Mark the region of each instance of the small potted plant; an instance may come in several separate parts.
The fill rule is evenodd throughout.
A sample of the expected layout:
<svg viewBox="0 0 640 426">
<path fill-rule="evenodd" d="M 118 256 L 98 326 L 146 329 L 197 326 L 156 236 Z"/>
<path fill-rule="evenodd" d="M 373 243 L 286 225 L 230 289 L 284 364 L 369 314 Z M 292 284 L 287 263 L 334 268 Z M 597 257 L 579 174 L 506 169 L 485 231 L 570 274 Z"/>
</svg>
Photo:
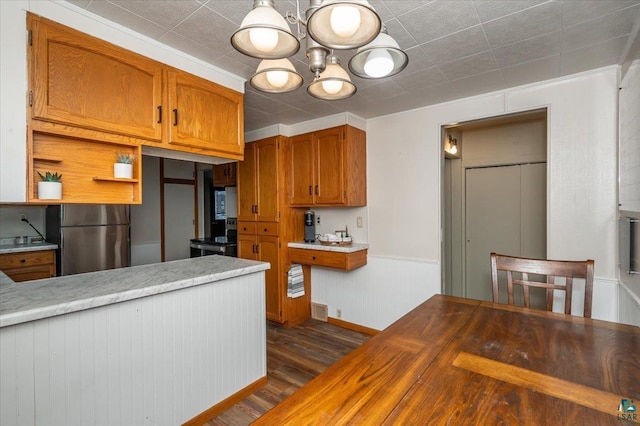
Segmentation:
<svg viewBox="0 0 640 426">
<path fill-rule="evenodd" d="M 136 158 L 136 156 L 132 154 L 124 152 L 118 152 L 116 162 L 114 165 L 114 178 L 126 178 L 131 179 L 133 176 L 133 170 L 132 165 Z"/>
<path fill-rule="evenodd" d="M 38 182 L 38 198 L 41 199 L 58 199 L 58 200 L 62 198 L 62 185 L 61 181 L 62 175 L 57 173 L 52 173 L 48 171 L 44 175 L 38 171 L 38 174 L 42 180 L 41 182 Z"/>
</svg>

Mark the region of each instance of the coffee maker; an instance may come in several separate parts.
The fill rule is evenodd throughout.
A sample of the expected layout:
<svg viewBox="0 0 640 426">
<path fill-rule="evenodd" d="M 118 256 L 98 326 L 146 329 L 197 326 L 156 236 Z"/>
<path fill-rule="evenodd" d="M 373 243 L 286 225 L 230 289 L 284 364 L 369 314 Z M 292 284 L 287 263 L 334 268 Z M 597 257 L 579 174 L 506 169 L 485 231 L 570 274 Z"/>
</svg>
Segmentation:
<svg viewBox="0 0 640 426">
<path fill-rule="evenodd" d="M 307 242 L 315 242 L 315 211 L 309 210 L 305 212 L 304 217 L 305 226 L 304 241 Z"/>
</svg>

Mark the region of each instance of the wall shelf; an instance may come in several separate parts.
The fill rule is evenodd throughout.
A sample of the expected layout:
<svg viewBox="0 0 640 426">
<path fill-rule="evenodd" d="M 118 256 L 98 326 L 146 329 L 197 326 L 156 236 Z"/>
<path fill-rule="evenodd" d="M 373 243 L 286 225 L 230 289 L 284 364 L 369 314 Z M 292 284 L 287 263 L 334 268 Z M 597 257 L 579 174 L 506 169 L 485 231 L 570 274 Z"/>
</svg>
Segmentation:
<svg viewBox="0 0 640 426">
<path fill-rule="evenodd" d="M 117 182 L 133 183 L 137 183 L 140 181 L 137 179 L 124 178 L 104 177 L 95 176 L 91 179 L 95 181 Z"/>
<path fill-rule="evenodd" d="M 51 163 L 60 163 L 63 161 L 62 160 L 58 158 L 41 156 L 36 156 L 38 157 L 34 157 L 34 161 L 37 161 Z"/>
</svg>

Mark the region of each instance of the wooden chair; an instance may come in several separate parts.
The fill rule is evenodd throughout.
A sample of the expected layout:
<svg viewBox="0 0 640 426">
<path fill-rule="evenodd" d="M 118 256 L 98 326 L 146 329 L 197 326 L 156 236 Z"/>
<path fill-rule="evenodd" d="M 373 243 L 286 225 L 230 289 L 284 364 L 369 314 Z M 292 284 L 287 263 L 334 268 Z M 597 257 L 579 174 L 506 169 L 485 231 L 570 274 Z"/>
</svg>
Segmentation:
<svg viewBox="0 0 640 426">
<path fill-rule="evenodd" d="M 573 278 L 580 278 L 585 279 L 584 317 L 591 318 L 594 271 L 594 260 L 578 261 L 565 261 L 522 258 L 491 253 L 491 272 L 493 295 L 493 302 L 498 304 L 498 271 L 506 271 L 507 277 L 508 304 L 514 305 L 514 285 L 521 285 L 523 289 L 525 307 L 530 307 L 529 287 L 546 288 L 546 310 L 551 312 L 553 301 L 553 290 L 565 291 L 565 314 L 571 314 L 571 303 L 573 287 Z M 546 275 L 546 282 L 535 281 L 529 280 L 529 274 Z M 566 277 L 566 285 L 555 285 L 555 277 Z M 513 272 L 518 272 L 522 274 L 522 279 L 514 279 Z"/>
</svg>

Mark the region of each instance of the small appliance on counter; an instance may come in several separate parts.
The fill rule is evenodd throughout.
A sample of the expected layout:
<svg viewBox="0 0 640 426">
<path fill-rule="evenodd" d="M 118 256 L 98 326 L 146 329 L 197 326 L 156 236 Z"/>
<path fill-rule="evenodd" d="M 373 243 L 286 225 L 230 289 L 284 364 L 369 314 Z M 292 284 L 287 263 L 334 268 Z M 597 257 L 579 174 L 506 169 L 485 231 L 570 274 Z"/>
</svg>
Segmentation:
<svg viewBox="0 0 640 426">
<path fill-rule="evenodd" d="M 315 226 L 315 212 L 311 210 L 307 210 L 304 215 L 305 229 L 304 236 L 305 234 L 304 241 L 307 242 L 315 242 L 315 237 L 316 233 Z"/>
</svg>

